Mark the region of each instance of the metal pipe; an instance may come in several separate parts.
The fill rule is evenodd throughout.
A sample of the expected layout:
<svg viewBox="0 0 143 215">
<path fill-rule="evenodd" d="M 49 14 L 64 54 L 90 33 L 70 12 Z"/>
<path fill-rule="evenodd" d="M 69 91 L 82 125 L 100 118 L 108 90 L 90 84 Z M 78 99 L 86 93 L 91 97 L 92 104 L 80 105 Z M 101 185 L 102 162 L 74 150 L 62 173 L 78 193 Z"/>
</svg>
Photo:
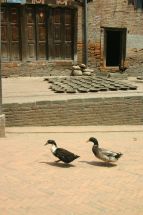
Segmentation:
<svg viewBox="0 0 143 215">
<path fill-rule="evenodd" d="M 2 87 L 1 74 L 1 59 L 0 61 L 0 114 L 2 114 Z"/>
<path fill-rule="evenodd" d="M 87 31 L 88 33 L 87 24 L 87 0 L 84 0 L 84 49 L 85 53 L 84 58 L 84 63 L 87 67 L 88 61 L 88 38 Z"/>
<path fill-rule="evenodd" d="M 2 114 L 2 85 L 1 72 L 1 56 L 0 58 L 0 114 Z M 1 48 L 1 47 L 0 46 L 0 48 Z"/>
<path fill-rule="evenodd" d="M 2 83 L 1 70 L 1 42 L 0 44 L 0 114 L 2 114 Z M 0 28 L 0 42 L 1 40 L 1 26 Z M 1 13 L 0 15 L 0 24 L 1 22 Z M 0 9 L 1 10 L 1 7 Z M 0 12 L 1 12 L 2 11 L 0 11 Z"/>
</svg>

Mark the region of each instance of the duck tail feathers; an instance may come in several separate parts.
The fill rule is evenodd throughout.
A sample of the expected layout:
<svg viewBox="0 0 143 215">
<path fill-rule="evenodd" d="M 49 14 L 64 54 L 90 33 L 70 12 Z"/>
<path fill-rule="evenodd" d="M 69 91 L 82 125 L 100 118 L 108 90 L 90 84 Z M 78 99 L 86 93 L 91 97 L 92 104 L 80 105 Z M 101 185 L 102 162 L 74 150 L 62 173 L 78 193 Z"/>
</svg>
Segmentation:
<svg viewBox="0 0 143 215">
<path fill-rule="evenodd" d="M 81 157 L 79 155 L 75 155 L 76 159 L 77 158 Z"/>
<path fill-rule="evenodd" d="M 120 153 L 117 153 L 115 157 L 117 159 L 118 159 L 124 154 Z"/>
</svg>

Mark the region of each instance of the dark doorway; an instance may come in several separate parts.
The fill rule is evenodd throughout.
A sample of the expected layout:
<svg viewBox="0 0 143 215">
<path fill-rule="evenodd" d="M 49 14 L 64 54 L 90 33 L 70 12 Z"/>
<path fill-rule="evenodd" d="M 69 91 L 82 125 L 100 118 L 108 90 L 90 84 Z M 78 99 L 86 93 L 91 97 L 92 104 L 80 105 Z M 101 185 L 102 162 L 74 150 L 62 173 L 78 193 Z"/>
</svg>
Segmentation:
<svg viewBox="0 0 143 215">
<path fill-rule="evenodd" d="M 125 47 L 124 32 L 125 32 L 124 30 L 106 29 L 106 61 L 106 66 L 117 67 L 117 66 L 121 66 L 123 59 L 125 55 Z"/>
</svg>

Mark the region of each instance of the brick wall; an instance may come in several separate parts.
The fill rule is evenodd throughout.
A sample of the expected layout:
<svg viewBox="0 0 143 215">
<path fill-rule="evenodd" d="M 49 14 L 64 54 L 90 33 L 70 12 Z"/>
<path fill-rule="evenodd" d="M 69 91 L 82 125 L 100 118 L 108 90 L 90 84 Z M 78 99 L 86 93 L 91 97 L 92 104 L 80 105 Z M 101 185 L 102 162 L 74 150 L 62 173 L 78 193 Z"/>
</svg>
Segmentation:
<svg viewBox="0 0 143 215">
<path fill-rule="evenodd" d="M 31 103 L 15 104 L 5 104 L 3 107 L 3 111 L 6 116 L 6 126 L 43 126 L 74 125 L 127 125 L 125 124 L 134 125 L 143 125 L 143 96 L 133 96 L 131 97 L 124 97 L 102 98 L 75 99 L 64 100 L 58 101 L 47 101 Z"/>
<path fill-rule="evenodd" d="M 87 26 L 88 38 L 88 61 L 90 67 L 98 67 L 103 66 L 104 50 L 104 35 L 102 31 L 103 27 L 123 28 L 127 28 L 127 49 L 126 54 L 127 66 L 129 67 L 139 61 L 137 51 L 140 55 L 140 52 L 143 48 L 143 11 L 135 10 L 133 5 L 128 5 L 128 0 L 94 0 L 88 4 L 88 22 Z M 2 64 L 2 73 L 6 76 L 16 76 L 14 75 L 23 76 L 33 76 L 56 75 L 70 75 L 71 64 L 76 62 L 74 62 L 67 64 L 65 63 L 67 67 L 63 69 L 64 63 L 59 64 L 59 71 L 56 67 L 54 62 L 52 66 L 50 62 L 44 62 L 43 65 L 39 62 L 35 63 L 30 63 L 24 63 L 11 63 L 11 67 L 9 63 Z M 83 8 L 80 4 L 78 7 L 78 14 L 77 35 L 77 63 L 82 63 L 84 58 L 84 12 Z"/>
<path fill-rule="evenodd" d="M 3 77 L 22 76 L 51 76 L 51 75 L 55 76 L 59 75 L 60 76 L 68 76 L 71 74 L 72 70 L 72 65 L 73 63 L 69 61 L 70 62 L 63 61 L 65 62 L 55 62 L 51 63 L 47 61 L 42 61 L 38 62 L 34 61 L 36 62 L 24 62 L 26 63 L 18 62 L 14 62 L 2 64 L 1 69 L 2 67 L 2 75 Z"/>
<path fill-rule="evenodd" d="M 127 65 L 129 66 L 138 62 L 138 54 L 136 55 L 137 52 L 143 49 L 143 27 L 142 29 L 143 21 L 143 11 L 139 10 L 136 10 L 133 5 L 129 5 L 127 0 L 93 0 L 93 3 L 88 4 L 88 8 L 89 14 L 88 18 L 89 42 L 89 61 L 93 62 L 94 64 L 96 60 L 96 64 L 98 67 L 99 61 L 102 67 L 103 61 L 104 50 L 99 49 L 104 47 L 98 45 L 98 54 L 97 54 L 94 59 L 94 53 L 90 51 L 90 44 L 93 44 L 93 46 L 97 46 L 97 44 L 100 44 L 102 39 L 105 40 L 102 37 L 101 27 L 125 28 L 127 28 L 127 36 L 126 57 Z"/>
</svg>

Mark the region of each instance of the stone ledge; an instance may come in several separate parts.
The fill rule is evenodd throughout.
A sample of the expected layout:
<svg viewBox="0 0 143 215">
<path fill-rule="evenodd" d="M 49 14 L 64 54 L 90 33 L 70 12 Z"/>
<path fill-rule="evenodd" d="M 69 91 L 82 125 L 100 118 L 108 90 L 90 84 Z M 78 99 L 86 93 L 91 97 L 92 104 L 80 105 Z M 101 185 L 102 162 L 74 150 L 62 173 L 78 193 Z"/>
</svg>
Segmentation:
<svg viewBox="0 0 143 215">
<path fill-rule="evenodd" d="M 115 125 L 143 125 L 143 96 L 133 96 L 131 97 L 125 97 L 95 98 L 89 98 L 84 99 L 84 98 L 68 100 L 49 101 L 32 103 L 14 104 L 16 105 L 10 104 L 4 104 L 3 109 L 6 116 L 6 127 L 17 126 L 21 127 L 26 126 L 85 126 L 89 125 L 92 126 L 106 125 L 110 126 Z M 34 103 L 34 108 L 32 107 Z"/>
</svg>

